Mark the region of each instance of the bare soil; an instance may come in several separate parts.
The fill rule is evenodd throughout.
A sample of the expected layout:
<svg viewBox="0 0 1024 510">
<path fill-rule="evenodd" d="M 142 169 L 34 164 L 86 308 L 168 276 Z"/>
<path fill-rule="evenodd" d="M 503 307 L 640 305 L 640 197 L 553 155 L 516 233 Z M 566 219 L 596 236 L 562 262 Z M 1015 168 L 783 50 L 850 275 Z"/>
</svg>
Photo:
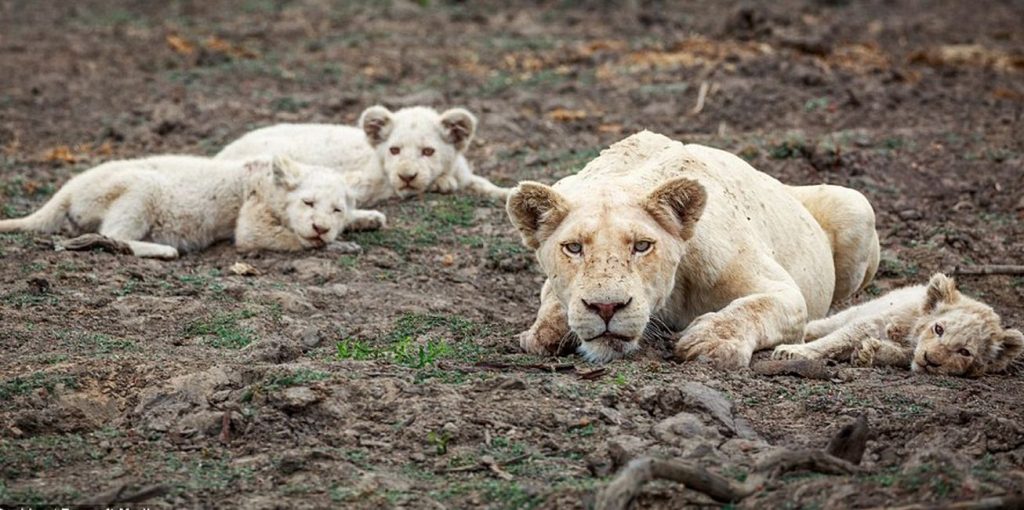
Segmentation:
<svg viewBox="0 0 1024 510">
<path fill-rule="evenodd" d="M 169 263 L 101 252 L 56 252 L 49 237 L 0 235 L 0 502 L 34 504 L 124 501 L 135 496 L 156 507 L 567 508 L 588 506 L 625 457 L 640 452 L 688 459 L 741 481 L 766 445 L 819 448 L 857 415 L 866 415 L 872 428 L 862 474 L 838 477 L 796 471 L 776 478 L 735 506 L 765 508 L 863 507 L 969 500 L 1024 491 L 1024 382 L 1019 371 L 972 380 L 839 366 L 834 381 L 730 372 L 664 359 L 658 346 L 598 370 L 577 358 L 545 359 L 518 354 L 515 334 L 530 324 L 542 278 L 497 204 L 459 195 L 384 204 L 390 229 L 350 236 L 366 249 L 358 257 L 319 252 L 241 257 L 228 244 Z M 285 121 L 351 123 L 370 104 L 466 106 L 482 121 L 469 156 L 478 172 L 508 186 L 523 178 L 551 182 L 576 170 L 608 144 L 642 128 L 731 150 L 787 183 L 839 183 L 863 191 L 876 207 L 884 254 L 881 272 L 863 299 L 959 265 L 1021 262 L 1024 254 L 1024 4 L 1018 1 L 778 1 L 751 8 L 732 1 L 658 2 L 349 2 L 268 0 L 141 2 L 88 0 L 75 2 L 0 1 L 0 215 L 20 216 L 39 206 L 71 175 L 107 159 L 162 153 L 210 154 L 250 128 Z M 992 304 L 1010 326 L 1024 327 L 1024 278 L 961 277 L 961 289 Z M 637 502 L 644 508 L 719 505 L 700 493 L 661 481 L 647 486 Z M 240 260 L 258 269 L 258 276 L 235 276 L 229 268 Z M 725 398 L 725 411 L 692 395 L 694 390 Z"/>
</svg>

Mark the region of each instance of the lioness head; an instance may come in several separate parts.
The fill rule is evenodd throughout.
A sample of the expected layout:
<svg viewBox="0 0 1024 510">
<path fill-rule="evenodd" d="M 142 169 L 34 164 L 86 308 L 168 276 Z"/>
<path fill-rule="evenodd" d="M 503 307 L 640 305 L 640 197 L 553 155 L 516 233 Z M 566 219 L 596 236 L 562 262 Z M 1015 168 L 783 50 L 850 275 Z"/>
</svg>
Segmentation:
<svg viewBox="0 0 1024 510">
<path fill-rule="evenodd" d="M 1001 328 L 999 316 L 988 306 L 961 294 L 956 288 L 954 281 L 942 274 L 934 274 L 928 285 L 926 297 L 922 307 L 924 314 L 915 324 L 911 333 L 918 341 L 911 370 L 932 373 L 976 377 L 988 372 L 1003 371 L 1024 349 L 1024 335 L 1018 330 Z"/>
<path fill-rule="evenodd" d="M 367 140 L 375 149 L 391 186 L 400 197 L 423 193 L 446 170 L 452 167 L 457 157 L 467 149 L 476 129 L 477 120 L 469 111 L 460 108 L 452 109 L 439 115 L 435 110 L 425 107 L 412 107 L 393 112 L 382 106 L 372 106 L 360 115 L 359 124 L 366 135 Z"/>
<path fill-rule="evenodd" d="M 255 163 L 269 171 L 261 193 L 283 225 L 298 236 L 302 244 L 308 248 L 321 247 L 335 240 L 345 227 L 355 206 L 354 200 L 338 173 L 327 168 L 299 163 L 279 155 L 271 162 Z"/>
<path fill-rule="evenodd" d="M 514 190 L 507 203 L 508 214 L 528 247 L 534 249 L 540 265 L 567 314 L 568 323 L 573 333 L 581 340 L 579 350 L 584 357 L 595 362 L 608 361 L 636 349 L 650 318 L 664 306 L 674 287 L 676 271 L 705 206 L 707 195 L 702 185 L 688 178 L 676 178 L 666 182 L 646 196 L 634 197 L 625 192 L 600 192 L 566 196 L 550 187 L 534 182 L 523 182 Z"/>
</svg>

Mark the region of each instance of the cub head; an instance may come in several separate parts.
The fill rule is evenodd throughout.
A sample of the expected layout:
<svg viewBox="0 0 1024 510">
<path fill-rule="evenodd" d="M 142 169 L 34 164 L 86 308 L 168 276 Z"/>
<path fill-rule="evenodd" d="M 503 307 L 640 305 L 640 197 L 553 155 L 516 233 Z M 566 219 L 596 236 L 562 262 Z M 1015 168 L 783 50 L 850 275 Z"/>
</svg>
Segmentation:
<svg viewBox="0 0 1024 510">
<path fill-rule="evenodd" d="M 943 274 L 934 274 L 928 284 L 925 301 L 922 305 L 922 316 L 915 324 L 911 333 L 917 341 L 912 367 L 913 371 L 950 375 L 976 377 L 986 373 L 1002 371 L 1024 350 L 1024 335 L 1018 330 L 1001 328 L 999 316 L 989 306 L 962 295 L 957 289 L 954 281 Z"/>
<path fill-rule="evenodd" d="M 346 225 L 355 206 L 355 202 L 338 173 L 327 168 L 299 163 L 279 155 L 272 162 L 261 164 L 265 172 L 260 188 L 261 194 L 284 227 L 296 234 L 306 248 L 318 248 L 334 241 Z"/>
<path fill-rule="evenodd" d="M 636 197 L 622 191 L 586 193 L 570 198 L 543 184 L 525 181 L 514 189 L 507 203 L 509 217 L 522 236 L 525 245 L 532 248 L 555 293 L 566 311 L 570 329 L 580 340 L 579 353 L 592 362 L 610 361 L 636 349 L 651 317 L 665 305 L 674 288 L 676 272 L 705 207 L 707 195 L 702 185 L 688 178 L 677 178 L 664 183 L 646 196 Z"/>
<path fill-rule="evenodd" d="M 375 150 L 391 186 L 401 198 L 425 192 L 436 179 L 454 165 L 458 156 L 466 150 L 475 133 L 477 119 L 467 110 L 459 108 L 448 110 L 441 114 L 428 107 L 412 107 L 393 112 L 382 106 L 372 106 L 360 115 L 359 124 L 369 143 Z"/>
</svg>

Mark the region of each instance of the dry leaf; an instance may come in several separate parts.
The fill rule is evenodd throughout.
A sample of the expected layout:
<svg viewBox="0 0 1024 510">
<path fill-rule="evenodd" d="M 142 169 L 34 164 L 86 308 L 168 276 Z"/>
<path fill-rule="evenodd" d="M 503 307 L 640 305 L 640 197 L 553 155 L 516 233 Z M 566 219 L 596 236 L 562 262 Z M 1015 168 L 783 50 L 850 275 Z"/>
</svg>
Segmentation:
<svg viewBox="0 0 1024 510">
<path fill-rule="evenodd" d="M 449 267 L 455 264 L 455 257 L 452 253 L 447 253 L 442 257 L 441 262 L 443 266 Z"/>
<path fill-rule="evenodd" d="M 613 123 L 606 124 L 602 124 L 598 126 L 598 130 L 600 133 L 613 134 L 621 134 L 624 128 L 621 124 Z"/>
<path fill-rule="evenodd" d="M 228 41 L 215 36 L 211 36 L 204 41 L 204 47 L 211 51 L 231 56 L 236 58 L 253 59 L 259 56 L 256 52 L 242 46 L 232 44 Z"/>
<path fill-rule="evenodd" d="M 570 110 L 562 108 L 558 108 L 548 113 L 549 118 L 557 122 L 572 122 L 586 119 L 588 116 L 587 112 L 583 110 Z"/>
<path fill-rule="evenodd" d="M 48 162 L 57 162 L 65 164 L 73 164 L 77 162 L 79 158 L 74 153 L 68 145 L 62 145 L 50 149 L 43 157 L 43 161 Z"/>
<path fill-rule="evenodd" d="M 258 276 L 262 274 L 258 269 L 248 264 L 241 262 L 237 262 L 230 267 L 229 271 L 233 274 L 241 276 Z"/>
<path fill-rule="evenodd" d="M 195 51 L 195 46 L 180 36 L 171 34 L 171 35 L 166 36 L 166 41 L 169 47 L 178 54 L 185 55 L 192 55 Z"/>
</svg>

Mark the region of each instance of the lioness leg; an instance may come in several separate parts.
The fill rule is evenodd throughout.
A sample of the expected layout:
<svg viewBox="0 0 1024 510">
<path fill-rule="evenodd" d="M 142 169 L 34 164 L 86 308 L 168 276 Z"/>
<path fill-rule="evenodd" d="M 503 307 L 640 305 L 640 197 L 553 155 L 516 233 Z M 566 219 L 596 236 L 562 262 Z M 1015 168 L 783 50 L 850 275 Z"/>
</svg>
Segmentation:
<svg viewBox="0 0 1024 510">
<path fill-rule="evenodd" d="M 577 346 L 576 340 L 570 333 L 566 312 L 551 289 L 550 281 L 546 281 L 541 291 L 541 304 L 535 321 L 531 327 L 519 335 L 520 345 L 524 351 L 537 354 L 562 355 L 572 353 Z"/>
<path fill-rule="evenodd" d="M 879 331 L 879 324 L 875 321 L 869 319 L 853 322 L 809 343 L 801 344 L 780 345 L 775 348 L 772 354 L 772 359 L 836 359 L 848 357 L 853 350 L 866 338 L 873 336 Z"/>
<path fill-rule="evenodd" d="M 735 300 L 720 311 L 704 314 L 693 321 L 681 334 L 675 348 L 675 355 L 684 360 L 691 360 L 706 354 L 719 368 L 736 368 L 748 366 L 754 351 L 772 347 L 789 340 L 801 337 L 807 319 L 807 307 L 799 287 L 789 278 L 787 282 L 763 280 L 752 286 L 754 291 L 744 297 Z"/>
<path fill-rule="evenodd" d="M 145 215 L 145 210 L 142 198 L 133 194 L 129 194 L 118 198 L 109 208 L 98 230 L 98 234 L 126 243 L 131 249 L 134 255 L 140 257 L 170 259 L 177 258 L 179 254 L 177 249 L 171 246 L 156 243 L 139 241 L 150 229 L 149 219 Z"/>
<path fill-rule="evenodd" d="M 386 216 L 381 212 L 374 210 L 369 210 L 357 209 L 352 212 L 351 220 L 345 225 L 345 231 L 354 231 L 377 230 L 386 226 Z"/>
<path fill-rule="evenodd" d="M 836 280 L 833 303 L 845 299 L 868 285 L 876 273 L 880 256 L 880 248 L 875 223 L 875 216 L 872 206 L 862 194 L 853 189 L 830 185 L 794 186 L 788 187 L 791 194 L 798 199 L 817 221 L 830 240 L 835 268 Z"/>
</svg>

